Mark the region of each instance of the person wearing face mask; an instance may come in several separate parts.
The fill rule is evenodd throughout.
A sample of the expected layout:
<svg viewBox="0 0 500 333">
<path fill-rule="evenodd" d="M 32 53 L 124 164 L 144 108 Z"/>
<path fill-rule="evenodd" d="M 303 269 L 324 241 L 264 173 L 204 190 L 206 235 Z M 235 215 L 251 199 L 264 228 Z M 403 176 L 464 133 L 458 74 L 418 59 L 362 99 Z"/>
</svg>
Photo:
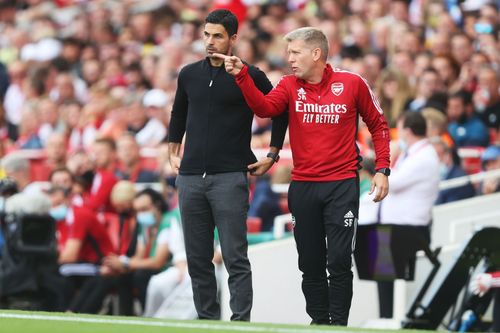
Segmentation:
<svg viewBox="0 0 500 333">
<path fill-rule="evenodd" d="M 117 255 L 132 257 L 136 251 L 137 237 L 137 225 L 133 208 L 133 204 L 136 194 L 134 184 L 128 181 L 119 181 L 113 188 L 111 192 L 111 203 L 116 213 L 105 213 L 104 218 L 107 232 L 114 247 Z M 119 301 L 117 310 L 120 315 L 132 315 L 131 307 L 132 299 L 130 295 L 130 276 L 119 271 L 113 271 L 107 266 L 102 266 L 98 275 L 88 280 L 79 294 L 86 295 L 77 299 L 73 304 L 71 311 L 81 313 L 88 313 L 93 314 L 98 313 L 102 306 L 104 298 L 108 295 L 111 290 L 115 291 Z"/>
<path fill-rule="evenodd" d="M 77 207 L 71 204 L 71 198 L 70 193 L 67 189 L 59 187 L 53 187 L 49 190 L 52 206 L 49 213 L 57 222 L 58 245 L 59 253 L 58 261 L 60 265 L 64 264 L 82 262 L 96 264 L 100 264 L 103 258 L 108 255 L 114 253 L 114 248 L 103 225 L 99 223 L 94 212 L 84 207 Z"/>
<path fill-rule="evenodd" d="M 49 191 L 51 206 L 49 213 L 56 222 L 56 226 L 58 250 L 58 262 L 60 266 L 59 270 L 61 274 L 66 277 L 66 285 L 61 287 L 67 290 L 70 301 L 67 309 L 75 313 L 77 305 L 87 296 L 83 293 L 77 291 L 85 290 L 86 286 L 99 271 L 99 267 L 104 257 L 116 252 L 104 226 L 98 222 L 97 218 L 94 212 L 84 207 L 80 207 L 72 205 L 70 191 L 62 187 L 52 187 Z"/>
<path fill-rule="evenodd" d="M 146 293 L 149 280 L 153 275 L 162 271 L 165 267 L 171 254 L 173 253 L 174 241 L 171 236 L 172 231 L 171 214 L 179 214 L 174 212 L 168 212 L 168 208 L 161 194 L 152 189 L 148 188 L 143 190 L 136 195 L 133 202 L 133 206 L 136 216 L 138 231 L 136 250 L 132 256 L 122 255 L 112 255 L 105 258 L 104 263 L 105 268 L 104 275 L 116 275 L 125 274 L 126 278 L 122 280 L 122 283 L 128 285 L 130 291 L 134 288 L 138 288 L 138 297 L 144 310 L 145 305 Z M 132 299 L 123 301 L 129 304 L 129 311 L 132 312 Z"/>
<path fill-rule="evenodd" d="M 446 180 L 467 175 L 460 165 L 460 159 L 455 149 L 451 148 L 439 137 L 433 137 L 428 140 L 433 145 L 440 160 L 440 180 Z M 449 189 L 441 190 L 439 193 L 435 203 L 437 205 L 473 197 L 475 196 L 475 188 L 469 183 L 462 186 Z"/>
</svg>

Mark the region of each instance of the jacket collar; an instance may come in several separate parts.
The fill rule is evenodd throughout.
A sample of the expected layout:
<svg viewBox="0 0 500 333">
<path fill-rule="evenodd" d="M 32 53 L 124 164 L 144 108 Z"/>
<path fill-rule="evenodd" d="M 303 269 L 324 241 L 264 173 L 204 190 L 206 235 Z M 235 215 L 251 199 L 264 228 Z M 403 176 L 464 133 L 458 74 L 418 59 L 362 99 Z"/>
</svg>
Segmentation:
<svg viewBox="0 0 500 333">
<path fill-rule="evenodd" d="M 317 84 L 311 84 L 307 83 L 304 79 L 297 78 L 297 82 L 303 85 L 316 86 L 323 86 L 328 83 L 330 82 L 332 76 L 334 71 L 330 64 L 327 63 L 325 67 L 321 81 Z"/>
</svg>

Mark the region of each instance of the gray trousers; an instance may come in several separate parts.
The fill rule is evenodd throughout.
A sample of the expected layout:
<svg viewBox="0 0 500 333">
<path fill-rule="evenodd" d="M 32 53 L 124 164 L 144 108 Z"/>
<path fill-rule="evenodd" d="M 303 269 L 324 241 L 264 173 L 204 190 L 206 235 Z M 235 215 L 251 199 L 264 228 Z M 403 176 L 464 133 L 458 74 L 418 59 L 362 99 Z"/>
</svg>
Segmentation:
<svg viewBox="0 0 500 333">
<path fill-rule="evenodd" d="M 217 286 L 214 268 L 212 261 L 214 252 L 214 227 L 218 230 L 223 260 L 229 275 L 228 283 L 230 292 L 230 307 L 233 313 L 231 320 L 249 321 L 253 297 L 251 267 L 247 255 L 248 245 L 246 235 L 247 229 L 246 222 L 249 203 L 248 182 L 245 172 L 230 172 L 203 176 L 199 175 L 178 175 L 177 181 L 179 204 L 183 228 L 189 273 L 192 281 L 194 301 L 199 318 L 216 320 L 220 319 L 220 305 L 217 299 Z"/>
</svg>

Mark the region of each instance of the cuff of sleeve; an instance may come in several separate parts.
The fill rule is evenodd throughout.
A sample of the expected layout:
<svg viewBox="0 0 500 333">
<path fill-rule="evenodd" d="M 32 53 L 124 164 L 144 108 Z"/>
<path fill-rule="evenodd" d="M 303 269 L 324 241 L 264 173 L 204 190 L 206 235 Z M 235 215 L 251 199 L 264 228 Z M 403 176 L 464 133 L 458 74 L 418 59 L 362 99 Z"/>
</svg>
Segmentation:
<svg viewBox="0 0 500 333">
<path fill-rule="evenodd" d="M 490 273 L 492 277 L 491 284 L 492 282 L 492 287 L 496 288 L 500 287 L 500 273 L 498 272 L 494 273 Z"/>
<path fill-rule="evenodd" d="M 248 71 L 248 66 L 244 64 L 242 68 L 239 73 L 235 75 L 235 77 L 236 81 L 240 81 L 247 75 Z"/>
</svg>

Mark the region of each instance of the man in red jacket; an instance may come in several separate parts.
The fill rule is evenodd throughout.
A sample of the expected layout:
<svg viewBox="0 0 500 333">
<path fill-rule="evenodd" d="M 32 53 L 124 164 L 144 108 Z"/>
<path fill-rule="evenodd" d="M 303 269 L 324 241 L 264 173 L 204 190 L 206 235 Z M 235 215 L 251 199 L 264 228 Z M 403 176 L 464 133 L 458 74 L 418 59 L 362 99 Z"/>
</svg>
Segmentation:
<svg viewBox="0 0 500 333">
<path fill-rule="evenodd" d="M 357 124 L 360 115 L 369 128 L 375 148 L 377 174 L 373 177 L 371 189 L 372 194 L 377 189 L 374 200 L 381 201 L 388 194 L 389 156 L 389 136 L 388 127 L 379 104 L 365 80 L 356 74 L 333 68 L 327 63 L 328 43 L 324 34 L 318 29 L 306 27 L 295 30 L 285 36 L 288 46 L 288 60 L 295 75 L 284 76 L 275 88 L 266 96 L 256 89 L 252 79 L 248 74 L 247 68 L 238 57 L 218 54 L 213 56 L 224 59 L 226 71 L 234 76 L 250 108 L 260 117 L 271 117 L 289 111 L 290 141 L 294 164 L 289 192 L 289 207 L 295 222 L 294 232 L 299 258 L 299 268 L 303 273 L 302 289 L 306 300 L 306 310 L 313 320 L 313 324 L 347 325 L 352 296 L 352 285 L 351 256 L 354 249 L 359 205 L 359 181 L 358 174 L 361 158 L 356 144 Z"/>
</svg>

